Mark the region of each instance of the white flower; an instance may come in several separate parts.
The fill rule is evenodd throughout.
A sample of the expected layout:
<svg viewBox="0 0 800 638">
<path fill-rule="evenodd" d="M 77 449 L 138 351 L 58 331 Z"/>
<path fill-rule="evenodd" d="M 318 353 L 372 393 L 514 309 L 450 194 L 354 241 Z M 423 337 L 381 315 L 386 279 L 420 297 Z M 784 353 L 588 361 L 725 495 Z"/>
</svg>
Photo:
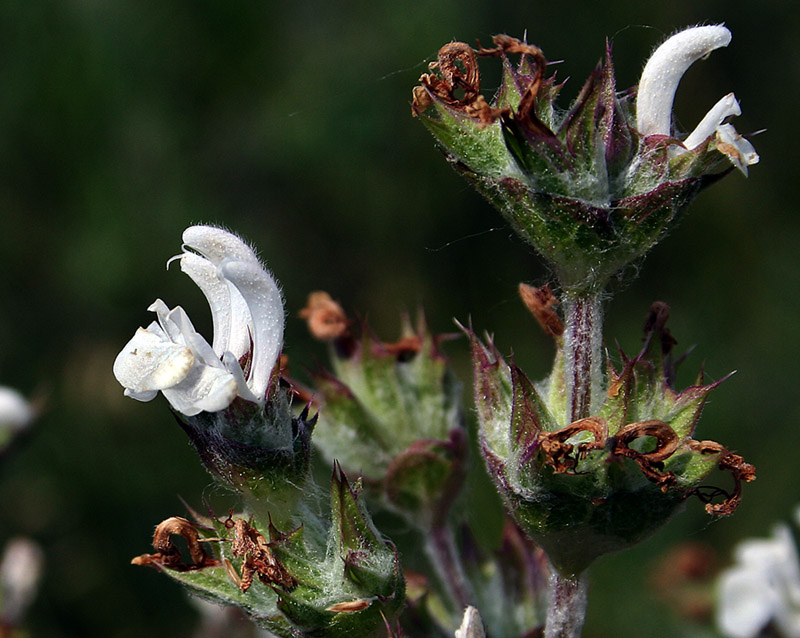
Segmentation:
<svg viewBox="0 0 800 638">
<path fill-rule="evenodd" d="M 646 63 L 640 79 L 636 103 L 637 117 L 637 128 L 642 136 L 659 135 L 672 136 L 672 111 L 676 90 L 683 75 L 694 62 L 709 55 L 715 49 L 727 46 L 731 40 L 731 32 L 721 24 L 688 28 L 672 36 L 659 46 Z M 751 143 L 741 137 L 730 124 L 723 124 L 728 117 L 741 115 L 740 105 L 732 92 L 717 102 L 697 126 L 683 141 L 683 148 L 691 150 L 699 146 L 710 137 L 715 135 L 718 150 L 728 156 L 735 165 L 746 175 L 748 166 L 760 160 Z M 680 147 L 675 147 L 672 152 L 678 154 L 684 150 Z"/>
<path fill-rule="evenodd" d="M 465 610 L 461 626 L 455 632 L 454 638 L 485 638 L 485 634 L 481 617 L 476 607 L 468 606 Z"/>
<path fill-rule="evenodd" d="M 768 623 L 773 622 L 780 635 L 786 638 L 800 638 L 800 569 L 796 547 L 789 526 L 780 525 L 775 528 L 772 539 L 753 539 L 742 542 L 736 550 L 736 564 L 722 573 L 719 583 L 719 597 L 717 611 L 717 623 L 723 634 L 731 638 L 756 638 Z"/>
<path fill-rule="evenodd" d="M 159 298 L 149 307 L 158 317 L 146 329 L 140 328 L 118 356 L 114 364 L 114 374 L 125 389 L 125 395 L 143 401 L 152 400 L 160 390 L 176 410 L 187 416 L 224 409 L 237 397 L 263 405 L 272 371 L 282 348 L 284 317 L 283 302 L 279 288 L 251 248 L 234 234 L 211 226 L 192 226 L 183 233 L 183 253 L 172 259 L 179 259 L 181 268 L 202 290 L 211 308 L 214 332 L 213 346 L 197 333 L 181 306 L 171 310 Z"/>
<path fill-rule="evenodd" d="M 15 431 L 21 430 L 27 427 L 31 422 L 35 415 L 35 411 L 31 403 L 24 398 L 19 392 L 11 388 L 0 386 L 0 430 Z"/>
<path fill-rule="evenodd" d="M 44 557 L 41 548 L 34 542 L 26 538 L 18 537 L 10 540 L 5 547 L 0 563 L 0 620 L 4 626 L 13 627 L 21 622 L 27 610 L 35 597 L 42 572 Z"/>
</svg>

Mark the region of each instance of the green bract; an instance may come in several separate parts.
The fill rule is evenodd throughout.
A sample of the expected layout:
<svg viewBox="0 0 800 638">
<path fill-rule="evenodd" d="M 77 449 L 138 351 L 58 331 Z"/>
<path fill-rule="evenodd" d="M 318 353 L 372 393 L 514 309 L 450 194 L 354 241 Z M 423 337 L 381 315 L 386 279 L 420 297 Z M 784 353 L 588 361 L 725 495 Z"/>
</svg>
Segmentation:
<svg viewBox="0 0 800 638">
<path fill-rule="evenodd" d="M 360 483 L 351 486 L 337 465 L 331 483 L 331 525 L 325 541 L 312 527 L 301 526 L 286 534 L 271 524 L 263 532 L 247 519 L 231 515 L 224 519 L 197 517 L 196 524 L 174 516 L 157 526 L 153 544 L 158 553 L 137 557 L 133 563 L 156 567 L 183 584 L 196 595 L 219 604 L 237 606 L 261 626 L 280 637 L 325 636 L 384 637 L 403 607 L 405 586 L 396 549 L 375 528 L 360 496 Z M 169 537 L 178 534 L 187 541 L 192 561 L 183 558 Z"/>
<path fill-rule="evenodd" d="M 314 438 L 326 458 L 339 460 L 348 471 L 360 472 L 367 483 L 377 487 L 383 503 L 403 515 L 421 529 L 429 529 L 443 522 L 463 480 L 466 445 L 461 404 L 461 387 L 450 371 L 447 360 L 438 349 L 437 340 L 421 322 L 415 332 L 407 325 L 400 342 L 389 344 L 378 341 L 365 325 L 358 340 L 346 334 L 333 343 L 332 371 L 316 374 L 315 383 L 319 395 L 320 419 Z"/>
<path fill-rule="evenodd" d="M 694 493 L 706 501 L 709 514 L 730 514 L 739 503 L 741 482 L 755 479 L 754 468 L 716 442 L 692 439 L 706 397 L 720 382 L 704 385 L 700 377 L 696 384 L 680 392 L 673 390 L 674 369 L 670 359 L 661 355 L 669 349 L 672 337 L 655 321 L 643 351 L 632 359 L 624 358 L 621 372 L 609 365 L 604 401 L 596 415 L 567 424 L 561 349 L 550 377 L 535 386 L 515 364 L 507 365 L 492 344 L 484 345 L 471 332 L 477 409 L 480 422 L 481 446 L 488 468 L 508 508 L 523 530 L 546 551 L 554 567 L 567 576 L 579 574 L 598 556 L 634 545 L 664 524 L 684 500 Z M 700 484 L 715 467 L 732 471 L 736 485 L 733 493 L 700 488 Z M 710 499 L 718 494 L 725 497 L 721 503 L 711 504 Z M 664 316 L 663 306 L 656 306 L 656 315 Z"/>
</svg>

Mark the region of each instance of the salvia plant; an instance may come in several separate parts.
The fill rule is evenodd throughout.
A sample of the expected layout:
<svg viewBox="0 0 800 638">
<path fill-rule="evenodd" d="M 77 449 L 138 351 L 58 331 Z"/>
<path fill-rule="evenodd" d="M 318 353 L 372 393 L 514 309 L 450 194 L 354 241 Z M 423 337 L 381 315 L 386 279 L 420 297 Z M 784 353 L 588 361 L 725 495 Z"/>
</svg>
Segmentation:
<svg viewBox="0 0 800 638">
<path fill-rule="evenodd" d="M 415 323 L 404 317 L 399 339 L 385 342 L 363 321 L 352 320 L 328 293 L 314 292 L 301 314 L 314 337 L 328 343 L 330 362 L 310 372 L 311 387 L 291 379 L 282 354 L 284 315 L 282 292 L 253 249 L 235 234 L 212 226 L 193 226 L 184 232 L 182 254 L 173 258 L 203 292 L 211 308 L 214 334 L 211 344 L 195 330 L 185 311 L 156 300 L 149 308 L 156 320 L 138 331 L 117 357 L 113 369 L 127 396 L 147 402 L 161 392 L 211 475 L 237 498 L 225 512 L 206 507 L 170 516 L 156 526 L 152 552 L 136 557 L 133 563 L 157 568 L 205 600 L 236 607 L 276 636 L 545 636 L 551 638 L 581 635 L 587 596 L 585 571 L 597 557 L 633 546 L 665 524 L 689 497 L 698 496 L 711 516 L 731 515 L 741 500 L 742 484 L 755 479 L 755 469 L 723 444 L 697 437 L 696 427 L 708 396 L 721 382 L 706 383 L 701 372 L 688 388 L 676 388 L 676 342 L 667 327 L 668 307 L 657 301 L 646 316 L 644 345 L 638 353 L 607 352 L 603 345 L 602 308 L 610 279 L 623 276 L 668 231 L 700 190 L 735 169 L 745 174 L 759 156 L 728 120 L 741 112 L 733 93 L 722 98 L 687 136 L 673 128 L 672 104 L 680 78 L 691 64 L 730 42 L 730 31 L 719 25 L 692 27 L 669 37 L 647 60 L 637 90 L 617 91 L 610 47 L 567 110 L 556 105 L 562 85 L 547 75 L 547 61 L 539 47 L 506 35 L 495 36 L 491 48 L 447 43 L 413 91 L 412 112 L 428 129 L 452 166 L 482 194 L 551 267 L 555 286 L 520 285 L 521 300 L 553 340 L 556 352 L 550 376 L 536 383 L 469 325 L 460 327 L 471 350 L 478 448 L 505 507 L 501 546 L 483 547 L 467 524 L 473 502 L 463 494 L 470 461 L 469 428 L 461 387 L 444 353 L 446 342 L 459 335 L 435 335 L 421 316 Z M 502 66 L 501 86 L 490 100 L 481 90 L 479 60 Z M 728 490 L 705 486 L 714 469 L 730 474 Z M 332 467 L 329 488 L 320 484 L 313 458 Z"/>
</svg>

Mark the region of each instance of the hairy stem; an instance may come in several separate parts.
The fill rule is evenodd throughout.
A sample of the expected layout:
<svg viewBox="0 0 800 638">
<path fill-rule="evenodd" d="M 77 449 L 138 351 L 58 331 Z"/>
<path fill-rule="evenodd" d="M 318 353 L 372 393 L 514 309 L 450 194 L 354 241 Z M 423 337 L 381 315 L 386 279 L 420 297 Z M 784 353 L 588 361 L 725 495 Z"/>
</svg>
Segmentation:
<svg viewBox="0 0 800 638">
<path fill-rule="evenodd" d="M 564 301 L 565 313 L 565 326 L 564 339 L 568 414 L 570 423 L 590 416 L 599 397 L 602 375 L 602 303 L 600 294 L 593 292 L 572 296 L 567 296 Z"/>
<path fill-rule="evenodd" d="M 475 604 L 475 597 L 462 565 L 450 527 L 446 525 L 433 527 L 425 540 L 427 553 L 434 567 L 438 577 L 454 605 L 459 616 L 467 605 Z"/>
<path fill-rule="evenodd" d="M 572 577 L 561 576 L 554 568 L 549 580 L 549 597 L 544 638 L 579 638 L 584 624 L 587 602 L 587 587 L 585 576 L 581 575 Z"/>
</svg>

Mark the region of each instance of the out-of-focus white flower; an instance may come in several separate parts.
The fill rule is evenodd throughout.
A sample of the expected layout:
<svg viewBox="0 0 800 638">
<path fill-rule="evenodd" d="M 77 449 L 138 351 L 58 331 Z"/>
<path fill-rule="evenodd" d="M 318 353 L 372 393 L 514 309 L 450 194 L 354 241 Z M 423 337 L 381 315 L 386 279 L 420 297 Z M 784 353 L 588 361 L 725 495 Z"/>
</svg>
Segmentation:
<svg viewBox="0 0 800 638">
<path fill-rule="evenodd" d="M 672 36 L 656 49 L 646 64 L 640 79 L 636 102 L 637 128 L 643 136 L 657 135 L 672 136 L 672 113 L 675 94 L 681 78 L 694 62 L 709 55 L 715 49 L 727 46 L 731 40 L 731 32 L 721 24 L 688 28 Z M 731 124 L 723 124 L 727 118 L 741 114 L 740 106 L 732 92 L 717 102 L 696 127 L 683 141 L 683 147 L 676 146 L 671 150 L 678 155 L 685 149 L 691 150 L 699 146 L 712 136 L 716 136 L 717 149 L 724 154 L 746 175 L 748 166 L 760 160 L 751 143 L 739 135 Z"/>
<path fill-rule="evenodd" d="M 19 392 L 11 388 L 0 386 L 0 431 L 18 431 L 27 427 L 31 422 L 35 415 L 35 411 L 31 403 L 24 398 Z"/>
<path fill-rule="evenodd" d="M 772 538 L 746 540 L 737 547 L 735 555 L 736 564 L 722 573 L 719 582 L 717 617 L 717 624 L 724 635 L 731 638 L 756 638 L 768 623 L 772 622 L 780 635 L 786 638 L 800 638 L 800 570 L 796 546 L 788 525 L 780 525 L 775 528 Z"/>
<path fill-rule="evenodd" d="M 175 410 L 187 416 L 222 410 L 238 397 L 263 405 L 272 372 L 282 347 L 284 320 L 283 300 L 277 284 L 250 247 L 236 235 L 218 228 L 207 226 L 192 226 L 183 233 L 183 253 L 172 259 L 179 259 L 181 268 L 202 290 L 211 308 L 214 331 L 213 346 L 197 332 L 181 306 L 170 310 L 159 298 L 149 308 L 158 318 L 145 329 L 140 328 L 114 361 L 114 374 L 125 389 L 125 395 L 141 401 L 150 401 L 161 390 Z"/>
<path fill-rule="evenodd" d="M 476 607 L 468 606 L 465 610 L 461 626 L 455 632 L 455 638 L 485 638 L 485 634 L 481 617 Z"/>
<path fill-rule="evenodd" d="M 29 606 L 34 600 L 41 575 L 43 563 L 43 553 L 39 546 L 29 539 L 20 537 L 11 540 L 7 543 L 0 562 L 0 620 L 6 625 L 12 627 L 17 626 L 22 620 Z"/>
</svg>

